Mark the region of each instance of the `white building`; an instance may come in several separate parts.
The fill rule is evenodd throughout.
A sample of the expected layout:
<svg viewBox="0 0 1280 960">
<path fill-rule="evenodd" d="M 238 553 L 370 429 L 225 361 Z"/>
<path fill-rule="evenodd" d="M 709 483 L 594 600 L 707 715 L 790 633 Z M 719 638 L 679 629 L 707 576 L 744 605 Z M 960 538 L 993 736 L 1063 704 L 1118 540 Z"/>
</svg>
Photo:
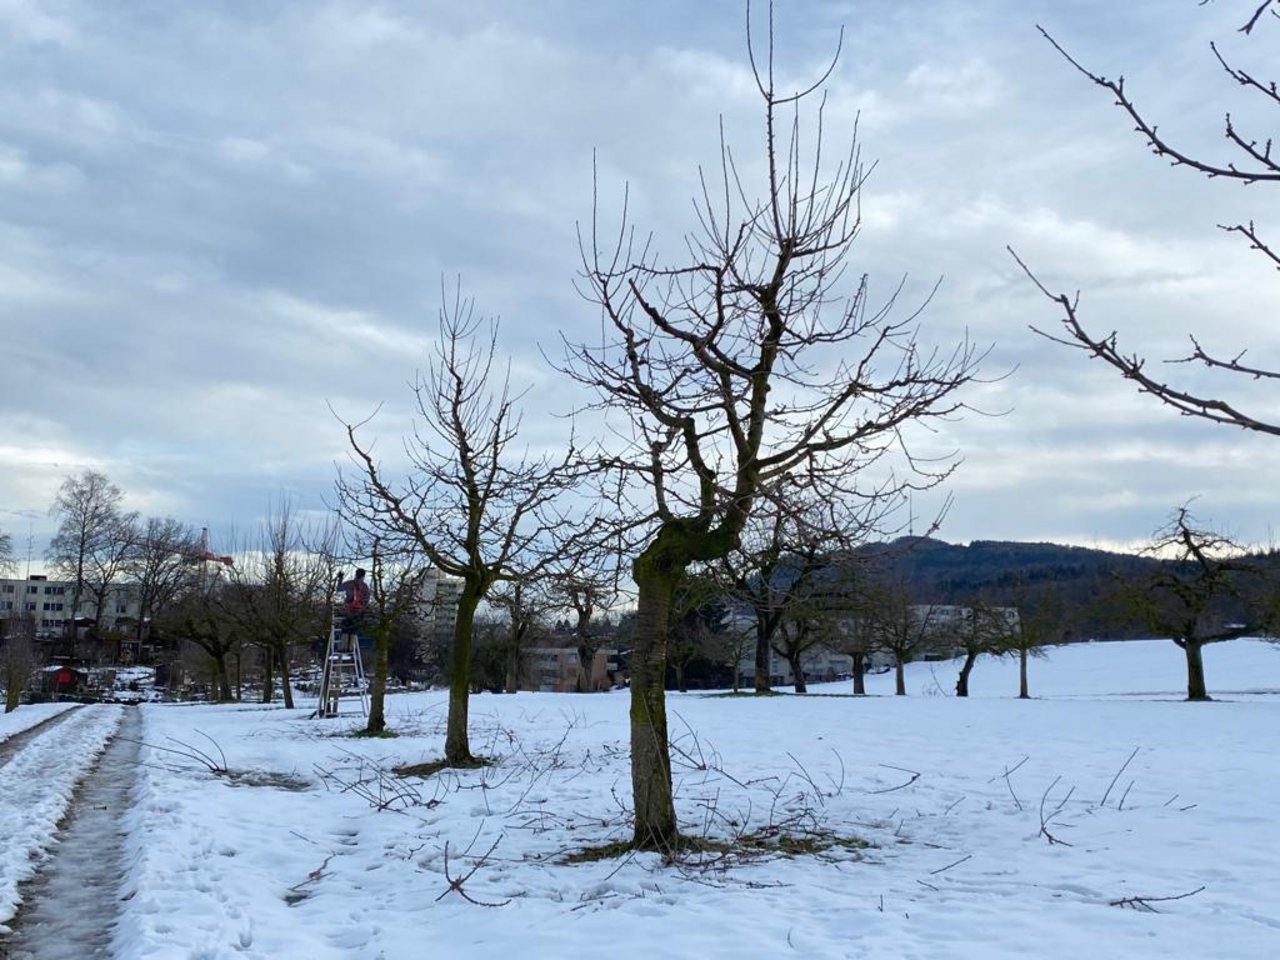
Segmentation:
<svg viewBox="0 0 1280 960">
<path fill-rule="evenodd" d="M 416 613 L 421 648 L 425 652 L 427 648 L 452 639 L 456 622 L 459 599 L 463 583 L 460 578 L 451 577 L 433 568 L 425 572 L 418 594 Z"/>
<path fill-rule="evenodd" d="M 140 604 L 136 585 L 122 584 L 111 587 L 106 598 L 105 609 L 99 615 L 94 598 L 88 590 L 82 590 L 78 609 L 73 610 L 76 585 L 71 581 L 51 580 L 43 575 L 31 575 L 25 579 L 0 578 L 0 620 L 26 615 L 34 619 L 36 636 L 40 638 L 55 638 L 65 635 L 68 622 L 74 617 L 97 620 L 101 629 L 117 629 L 136 622 L 140 614 Z"/>
</svg>

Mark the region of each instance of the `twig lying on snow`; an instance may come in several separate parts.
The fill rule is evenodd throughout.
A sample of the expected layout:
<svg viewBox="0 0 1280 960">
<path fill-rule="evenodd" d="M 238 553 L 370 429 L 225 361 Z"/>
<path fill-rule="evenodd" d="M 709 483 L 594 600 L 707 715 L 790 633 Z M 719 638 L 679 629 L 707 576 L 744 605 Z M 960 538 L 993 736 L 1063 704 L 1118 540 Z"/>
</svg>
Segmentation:
<svg viewBox="0 0 1280 960">
<path fill-rule="evenodd" d="M 909 780 L 903 783 L 893 787 L 877 790 L 867 791 L 872 794 L 879 794 L 891 792 L 902 789 L 910 785 L 920 778 L 922 773 L 903 768 L 881 763 L 877 765 L 912 775 Z"/>
<path fill-rule="evenodd" d="M 469 902 L 478 906 L 495 907 L 500 907 L 510 903 L 510 899 L 495 903 L 476 900 L 465 891 L 464 885 L 488 860 L 503 838 L 499 836 L 493 843 L 485 854 L 481 856 L 465 875 L 454 877 L 449 874 L 449 850 L 447 840 L 444 849 L 444 871 L 448 886 L 436 899 L 437 902 L 445 897 L 450 892 L 456 892 Z"/>
<path fill-rule="evenodd" d="M 1150 905 L 1155 902 L 1165 902 L 1183 899 L 1193 896 L 1207 888 L 1203 885 L 1196 889 L 1179 895 L 1157 897 L 1147 896 L 1133 896 L 1109 901 L 1109 905 L 1124 908 L 1130 908 L 1136 910 L 1150 912 L 1160 912 Z"/>
</svg>

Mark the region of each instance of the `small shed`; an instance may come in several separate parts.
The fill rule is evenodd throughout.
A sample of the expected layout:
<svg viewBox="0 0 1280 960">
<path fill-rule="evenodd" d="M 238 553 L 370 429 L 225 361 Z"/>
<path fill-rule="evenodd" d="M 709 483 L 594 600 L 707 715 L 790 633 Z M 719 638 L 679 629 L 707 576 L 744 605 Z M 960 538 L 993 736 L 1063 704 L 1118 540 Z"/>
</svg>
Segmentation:
<svg viewBox="0 0 1280 960">
<path fill-rule="evenodd" d="M 81 694 L 89 687 L 90 675 L 88 671 L 65 663 L 54 663 L 43 668 L 41 672 L 41 691 L 52 696 Z"/>
</svg>

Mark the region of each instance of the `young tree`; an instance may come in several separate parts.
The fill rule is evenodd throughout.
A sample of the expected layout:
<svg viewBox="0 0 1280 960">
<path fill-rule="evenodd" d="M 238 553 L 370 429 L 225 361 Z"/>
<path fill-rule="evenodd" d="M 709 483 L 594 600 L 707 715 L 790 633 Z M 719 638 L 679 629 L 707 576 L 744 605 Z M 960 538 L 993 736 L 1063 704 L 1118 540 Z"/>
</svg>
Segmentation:
<svg viewBox="0 0 1280 960">
<path fill-rule="evenodd" d="M 859 231 L 859 194 L 864 177 L 855 137 L 835 165 L 823 164 L 821 103 L 813 137 L 803 135 L 800 114 L 831 71 L 806 90 L 785 94 L 775 86 L 772 27 L 764 64 L 760 64 L 748 29 L 748 51 L 764 108 L 763 180 L 756 200 L 727 141 L 722 143 L 720 176 L 714 189 L 705 177 L 696 213 L 701 231 L 686 238 L 687 261 L 667 264 L 631 229 L 624 206 L 616 240 L 606 245 L 600 234 L 598 202 L 590 231 L 583 239 L 584 295 L 602 308 L 602 342 L 568 346 L 564 371 L 596 392 L 598 407 L 630 422 L 615 433 L 633 438 L 606 462 L 649 493 L 647 538 L 631 564 L 638 595 L 631 669 L 631 749 L 635 847 L 669 852 L 681 843 L 673 799 L 664 688 L 668 639 L 675 592 L 690 565 L 715 562 L 735 548 L 761 491 L 787 476 L 803 476 L 816 497 L 837 498 L 853 488 L 860 469 L 903 442 L 910 423 L 958 412 L 957 391 L 973 377 L 977 357 L 967 342 L 942 353 L 918 346 L 918 311 L 894 319 L 895 294 L 873 307 L 866 277 L 842 287 L 850 251 Z"/>
<path fill-rule="evenodd" d="M 412 387 L 420 422 L 405 443 L 410 468 L 402 480 L 394 480 L 373 453 L 373 445 L 359 437 L 360 424 L 345 424 L 356 475 L 339 475 L 338 490 L 344 516 L 367 534 L 380 536 L 389 545 L 410 540 L 437 569 L 462 581 L 451 653 L 450 690 L 444 762 L 458 767 L 473 764 L 467 729 L 473 632 L 477 608 L 498 582 L 535 576 L 553 561 L 549 546 L 553 536 L 564 537 L 573 526 L 556 510 L 557 500 L 576 480 L 574 466 L 577 454 L 571 443 L 563 457 L 533 456 L 515 447 L 520 425 L 519 396 L 511 392 L 509 375 L 495 370 L 497 326 L 475 317 L 473 303 L 456 290 L 451 300 L 446 296 L 439 315 L 439 337 L 427 371 Z"/>
<path fill-rule="evenodd" d="M 999 654 L 1002 650 L 1002 640 L 1009 633 L 1011 626 L 1008 622 L 1007 608 L 996 606 L 984 598 L 971 598 L 965 606 L 963 616 L 959 623 L 953 624 L 946 639 L 965 654 L 958 675 L 955 689 L 956 697 L 969 697 L 969 679 L 979 656 Z"/>
<path fill-rule="evenodd" d="M 243 560 L 227 568 L 230 581 L 224 609 L 231 615 L 241 636 L 261 649 L 263 657 L 262 699 L 265 704 L 274 699 L 275 673 L 278 669 L 285 709 L 294 709 L 291 675 L 291 650 L 294 645 L 309 641 L 327 631 L 330 591 L 334 578 L 336 530 L 327 527 L 317 528 L 298 523 L 292 503 L 285 501 L 264 519 L 257 548 L 243 552 Z"/>
<path fill-rule="evenodd" d="M 503 659 L 503 688 L 506 693 L 516 693 L 520 687 L 523 653 L 538 636 L 553 602 L 543 581 L 520 578 L 503 582 L 494 589 L 490 602 L 506 616 L 506 628 L 502 643 Z"/>
<path fill-rule="evenodd" d="M 1011 249 L 1010 251 L 1040 290 L 1060 307 L 1065 335 L 1049 337 L 1107 363 L 1124 378 L 1182 415 L 1272 435 L 1280 435 L 1280 422 L 1265 406 L 1259 410 L 1189 385 L 1163 379 L 1149 370 L 1144 355 L 1120 347 L 1116 331 L 1100 336 L 1087 331 L 1079 313 L 1078 296 L 1051 293 Z M 1234 153 L 1224 160 L 1198 156 L 1168 140 L 1153 120 L 1131 99 L 1122 76 L 1113 80 L 1082 65 L 1043 28 L 1039 29 L 1046 39 L 1081 75 L 1109 94 L 1156 156 L 1174 165 L 1216 179 L 1249 186 L 1280 184 L 1280 156 L 1272 152 L 1273 131 L 1253 132 L 1239 128 L 1228 111 L 1224 134 Z M 1190 335 L 1190 352 L 1174 362 L 1204 367 L 1227 376 L 1229 387 L 1260 380 L 1280 381 L 1280 369 L 1245 362 L 1245 348 L 1225 355 L 1202 346 L 1200 337 Z M 1215 42 L 1209 49 L 1226 75 L 1226 83 L 1273 112 L 1280 106 L 1280 92 L 1275 81 L 1233 65 Z M 1274 267 L 1280 268 L 1280 250 L 1251 221 L 1219 226 L 1242 239 Z M 1262 21 L 1274 26 L 1277 11 L 1269 0 L 1244 5 L 1252 11 L 1239 32 L 1249 37 Z"/>
<path fill-rule="evenodd" d="M 1132 591 L 1131 599 L 1155 634 L 1168 637 L 1185 652 L 1189 701 L 1209 701 L 1203 663 L 1204 646 L 1258 633 L 1258 622 L 1239 622 L 1240 578 L 1256 576 L 1257 570 L 1237 544 L 1218 534 L 1198 527 L 1185 504 L 1157 534 L 1146 552 L 1161 559 L 1160 568 Z"/>
<path fill-rule="evenodd" d="M 905 584 L 882 583 L 865 589 L 862 601 L 862 615 L 876 649 L 886 652 L 893 657 L 895 674 L 895 695 L 906 696 L 905 665 L 936 644 L 942 628 L 939 606 L 931 604 L 914 604 Z"/>
<path fill-rule="evenodd" d="M 373 670 L 369 676 L 369 711 L 365 731 L 372 736 L 386 731 L 385 700 L 391 646 L 397 630 L 404 620 L 414 615 L 421 604 L 421 588 L 425 573 L 420 554 L 411 543 L 401 542 L 401 552 L 393 555 L 384 548 L 380 539 L 376 537 L 369 543 L 371 606 L 365 618 L 374 646 Z"/>
<path fill-rule="evenodd" d="M 1043 589 L 1034 594 L 1024 583 L 1018 582 L 1013 593 L 1013 614 L 996 621 L 994 625 L 999 632 L 996 638 L 996 646 L 999 654 L 1017 656 L 1019 663 L 1019 699 L 1029 699 L 1028 662 L 1032 656 L 1044 657 L 1044 647 L 1061 640 L 1063 633 L 1063 612 L 1061 604 L 1050 587 Z"/>
</svg>

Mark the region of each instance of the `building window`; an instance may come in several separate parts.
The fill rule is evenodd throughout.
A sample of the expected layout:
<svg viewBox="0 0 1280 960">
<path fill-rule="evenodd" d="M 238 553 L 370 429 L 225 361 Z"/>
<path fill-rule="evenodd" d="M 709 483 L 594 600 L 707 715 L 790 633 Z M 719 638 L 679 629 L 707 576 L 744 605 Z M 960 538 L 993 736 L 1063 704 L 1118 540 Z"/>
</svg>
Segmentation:
<svg viewBox="0 0 1280 960">
<path fill-rule="evenodd" d="M 34 585 L 28 585 L 26 592 L 28 594 L 36 594 L 38 591 L 38 587 Z"/>
<path fill-rule="evenodd" d="M 13 607 L 13 601 L 0 601 L 0 609 L 7 610 L 11 610 Z"/>
<path fill-rule="evenodd" d="M 44 590 L 46 595 L 65 595 L 65 586 L 46 586 Z"/>
<path fill-rule="evenodd" d="M 36 604 L 33 602 L 24 602 L 23 609 L 27 611 L 34 611 L 36 608 Z"/>
<path fill-rule="evenodd" d="M 7 593 L 15 593 L 16 591 L 15 586 L 11 584 L 6 584 L 0 587 L 0 592 Z"/>
<path fill-rule="evenodd" d="M 43 610 L 47 612 L 50 611 L 62 611 L 64 608 L 64 604 L 60 602 L 45 602 L 43 605 Z"/>
</svg>

